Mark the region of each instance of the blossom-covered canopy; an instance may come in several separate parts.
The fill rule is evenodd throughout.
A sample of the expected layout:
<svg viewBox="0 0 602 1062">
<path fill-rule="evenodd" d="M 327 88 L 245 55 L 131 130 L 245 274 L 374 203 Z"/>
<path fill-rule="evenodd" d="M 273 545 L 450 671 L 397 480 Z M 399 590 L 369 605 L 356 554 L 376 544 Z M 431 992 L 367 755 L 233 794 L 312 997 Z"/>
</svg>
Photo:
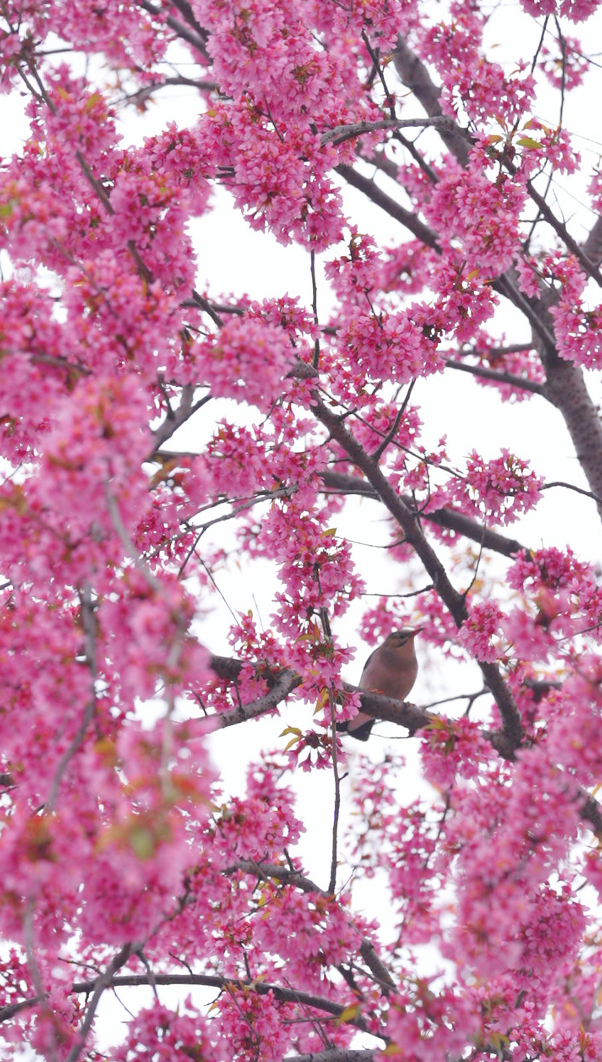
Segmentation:
<svg viewBox="0 0 602 1062">
<path fill-rule="evenodd" d="M 476 0 L 90 0 L 2 0 L 0 83 L 9 100 L 25 100 L 28 133 L 20 151 L 1 160 L 0 657 L 0 1049 L 7 1060 L 25 1045 L 49 1062 L 109 1059 L 113 1062 L 340 1062 L 389 1056 L 406 1062 L 600 1060 L 602 766 L 602 595 L 597 555 L 582 556 L 542 518 L 544 491 L 558 488 L 595 525 L 602 512 L 602 430 L 592 382 L 601 365 L 602 174 L 565 119 L 570 98 L 594 85 L 599 20 L 594 0 L 528 0 L 504 9 L 506 58 L 495 59 L 494 12 Z M 308 297 L 291 296 L 286 274 L 276 297 L 206 284 L 215 247 L 193 240 L 194 226 L 224 195 L 250 227 L 305 256 Z M 412 706 L 345 682 L 360 636 L 372 646 L 407 623 L 417 623 L 423 675 L 455 665 L 447 699 Z M 545 481 L 530 453 L 517 452 L 506 410 L 528 406 L 536 438 L 546 402 L 574 455 L 574 483 Z M 450 456 L 444 434 L 461 377 L 468 424 L 486 387 L 498 396 L 503 447 Z M 276 580 L 270 616 L 234 610 L 229 646 L 211 643 L 207 610 L 221 606 L 220 572 Z M 348 525 L 356 497 L 378 510 L 389 592 L 377 594 Z M 267 738 L 236 793 L 222 779 L 211 736 L 223 730 L 242 764 L 247 737 L 284 709 L 287 717 Z M 312 846 L 319 876 L 297 850 L 307 824 L 298 779 L 308 775 L 331 787 Z M 337 727 L 361 708 L 397 741 L 361 759 Z M 153 136 L 131 131 L 174 88 L 194 102 L 194 121 L 182 120 L 174 94 Z M 454 383 L 433 427 L 417 400 L 441 375 Z M 256 280 L 263 264 L 249 259 L 245 270 Z"/>
</svg>

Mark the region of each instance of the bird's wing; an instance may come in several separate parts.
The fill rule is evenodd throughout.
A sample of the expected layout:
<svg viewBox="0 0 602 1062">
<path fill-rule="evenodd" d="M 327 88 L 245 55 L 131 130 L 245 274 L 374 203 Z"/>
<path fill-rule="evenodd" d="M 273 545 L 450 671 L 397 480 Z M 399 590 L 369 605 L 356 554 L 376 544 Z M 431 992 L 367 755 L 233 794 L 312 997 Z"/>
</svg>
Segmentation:
<svg viewBox="0 0 602 1062">
<path fill-rule="evenodd" d="M 359 685 L 361 689 L 364 676 L 370 663 L 377 652 L 376 648 L 368 657 L 365 662 L 362 672 Z"/>
</svg>

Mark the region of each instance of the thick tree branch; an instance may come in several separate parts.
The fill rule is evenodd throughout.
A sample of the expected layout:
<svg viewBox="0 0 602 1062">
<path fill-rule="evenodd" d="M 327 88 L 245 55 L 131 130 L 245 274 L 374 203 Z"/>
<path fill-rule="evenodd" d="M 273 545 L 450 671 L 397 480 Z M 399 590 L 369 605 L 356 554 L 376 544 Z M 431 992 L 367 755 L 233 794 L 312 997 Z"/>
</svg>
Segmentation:
<svg viewBox="0 0 602 1062">
<path fill-rule="evenodd" d="M 477 520 L 451 508 L 446 507 L 439 509 L 420 513 L 421 522 L 431 523 L 454 532 L 477 543 L 482 547 L 496 552 L 510 559 L 522 551 L 529 552 L 531 548 L 518 540 L 510 538 L 487 527 Z M 334 493 L 363 496 L 378 501 L 379 496 L 366 479 L 327 469 L 318 474 L 326 489 L 323 493 Z M 295 488 L 284 488 L 279 491 L 267 492 L 259 496 L 254 500 L 250 499 L 233 512 L 218 520 L 230 519 L 239 511 L 245 510 L 253 504 L 271 500 L 276 497 L 286 496 Z M 198 458 L 198 454 L 191 452 L 166 451 L 162 449 L 154 452 L 147 460 L 152 461 L 176 461 L 185 457 Z M 415 506 L 411 497 L 402 495 L 402 500 L 411 509 Z M 234 499 L 223 498 L 219 500 L 234 506 Z M 234 677 L 226 674 L 221 676 L 225 678 Z"/>
<path fill-rule="evenodd" d="M 602 424 L 598 409 L 589 394 L 581 368 L 560 358 L 555 351 L 551 351 L 542 345 L 539 352 L 547 375 L 544 390 L 545 397 L 561 412 L 575 448 L 576 455 L 585 475 L 591 491 L 598 499 L 602 498 Z M 602 503 L 597 502 L 598 513 L 602 520 Z M 549 316 L 542 301 L 541 315 Z"/>
<path fill-rule="evenodd" d="M 218 722 L 218 728 L 224 728 L 237 725 L 250 719 L 258 717 L 272 710 L 292 692 L 295 688 L 301 684 L 302 680 L 294 671 L 286 669 L 279 672 L 273 686 L 268 693 L 252 702 L 240 706 L 227 712 L 215 716 Z"/>
<path fill-rule="evenodd" d="M 442 112 L 439 100 L 441 90 L 433 82 L 426 68 L 419 58 L 410 50 L 403 38 L 399 37 L 393 56 L 394 65 L 402 82 L 415 96 L 430 117 L 440 116 Z M 458 160 L 463 167 L 467 164 L 469 146 L 464 135 L 458 128 L 452 129 L 443 127 L 438 129 L 440 135 L 447 148 Z"/>
<path fill-rule="evenodd" d="M 143 86 L 134 92 L 124 95 L 123 100 L 129 103 L 136 101 L 141 103 L 146 101 L 152 97 L 155 93 L 164 88 L 176 86 L 185 86 L 198 89 L 199 91 L 210 92 L 215 92 L 219 86 L 214 82 L 201 79 L 188 78 L 184 76 L 174 76 L 155 81 Z"/>
<path fill-rule="evenodd" d="M 263 862 L 259 863 L 253 860 L 245 859 L 240 859 L 233 865 L 224 869 L 224 874 L 228 876 L 239 870 L 249 874 L 257 876 L 259 880 L 266 881 L 274 879 L 294 887 L 305 893 L 321 893 L 328 895 L 315 883 L 300 873 L 281 865 Z"/>
<path fill-rule="evenodd" d="M 508 273 L 493 284 L 494 288 L 506 296 L 525 314 L 533 329 L 537 348 L 545 368 L 547 378 L 542 393 L 562 414 L 592 492 L 598 497 L 602 496 L 602 426 L 598 412 L 590 398 L 580 368 L 559 358 L 554 337 L 554 325 L 547 309 L 555 297 L 551 292 L 540 299 L 529 299 L 519 291 L 512 273 Z M 429 116 L 441 114 L 439 99 L 440 91 L 432 80 L 425 66 L 411 51 L 400 37 L 394 56 L 395 65 L 404 84 L 411 89 Z M 561 237 L 570 251 L 575 254 L 583 268 L 600 285 L 602 279 L 597 268 L 602 255 L 602 219 L 598 219 L 585 243 L 580 247 L 554 215 L 545 201 L 534 188 L 530 188 L 530 193 L 548 222 Z M 464 166 L 468 159 L 467 144 L 458 128 L 454 134 L 439 130 L 445 143 Z M 429 230 L 430 236 L 436 240 L 436 235 Z M 602 506 L 598 512 L 602 520 Z M 407 226 L 406 220 L 399 218 Z"/>
<path fill-rule="evenodd" d="M 171 0 L 171 2 L 182 15 L 185 21 L 195 32 L 201 40 L 206 45 L 209 37 L 209 33 L 201 25 L 197 20 L 195 16 L 192 8 L 188 0 Z"/>
<path fill-rule="evenodd" d="M 421 221 L 416 214 L 406 209 L 386 193 L 371 179 L 364 176 L 349 166 L 341 165 L 336 168 L 336 172 L 352 186 L 363 193 L 372 202 L 405 227 L 418 239 L 438 253 L 440 249 L 438 234 Z M 507 273 L 491 281 L 490 287 L 512 302 L 526 317 L 534 332 L 549 351 L 555 352 L 555 344 L 553 326 L 546 327 L 539 313 L 538 307 L 519 290 L 511 273 Z"/>
<path fill-rule="evenodd" d="M 261 863 L 245 859 L 237 861 L 234 866 L 225 870 L 224 874 L 230 874 L 239 869 L 246 873 L 255 875 L 261 880 L 267 880 L 271 878 L 293 886 L 306 893 L 318 893 L 324 896 L 328 896 L 332 894 L 323 890 L 312 881 L 300 873 L 285 867 L 273 864 Z M 365 937 L 360 948 L 360 953 L 370 971 L 378 982 L 387 988 L 396 988 L 395 984 L 389 972 L 378 955 L 373 944 Z"/>
<path fill-rule="evenodd" d="M 176 410 L 169 409 L 164 421 L 153 433 L 154 440 L 153 453 L 166 441 L 201 407 L 211 400 L 211 395 L 207 395 L 193 403 L 194 389 L 191 384 L 186 384 L 182 389 L 180 404 Z"/>
<path fill-rule="evenodd" d="M 365 177 L 352 168 L 346 165 L 338 165 L 335 170 L 348 184 L 360 191 L 376 205 L 382 209 L 390 216 L 404 226 L 426 245 L 437 251 L 440 250 L 436 234 L 412 212 L 407 210 L 384 192 L 369 178 Z"/>
<path fill-rule="evenodd" d="M 19 1001 L 0 1008 L 0 1024 L 11 1019 L 19 1013 L 33 1008 L 39 1004 L 46 997 L 36 996 L 25 998 Z"/>
<path fill-rule="evenodd" d="M 254 701 L 223 713 L 217 713 L 209 717 L 215 720 L 218 729 L 240 724 L 251 718 L 256 718 L 272 710 L 303 682 L 300 676 L 290 669 L 269 671 L 268 666 L 259 664 L 256 668 L 258 675 L 267 679 L 271 687 L 269 693 Z M 371 691 L 365 691 L 345 682 L 345 689 L 351 692 L 360 694 L 362 711 L 373 718 L 392 722 L 409 730 L 412 734 L 424 727 L 429 725 L 433 717 L 423 710 L 407 702 L 403 702 Z M 243 666 L 243 661 L 219 656 L 210 656 L 210 666 L 218 676 L 228 681 L 235 681 Z"/>
<path fill-rule="evenodd" d="M 390 722 L 402 726 L 409 731 L 410 735 L 413 735 L 419 730 L 430 725 L 436 716 L 408 702 L 399 701 L 392 697 L 370 691 L 364 691 L 345 682 L 345 689 L 351 692 L 360 694 L 361 708 L 362 713 L 375 719 Z"/>
<path fill-rule="evenodd" d="M 599 216 L 593 226 L 587 238 L 584 242 L 582 248 L 584 253 L 590 261 L 599 266 L 602 261 L 602 216 Z"/>
<path fill-rule="evenodd" d="M 595 798 L 580 787 L 579 788 L 579 799 L 584 801 L 580 806 L 580 813 L 581 817 L 590 823 L 594 832 L 598 837 L 602 837 L 602 807 Z"/>
<path fill-rule="evenodd" d="M 490 549 L 511 559 L 521 551 L 529 552 L 529 548 L 517 540 L 511 539 L 495 531 L 489 529 L 476 520 L 448 507 L 420 514 L 420 520 L 451 530 L 478 543 L 485 548 Z M 367 480 L 326 469 L 320 476 L 326 487 L 330 487 L 335 492 L 361 495 L 379 501 L 380 496 Z M 410 510 L 414 507 L 410 496 L 401 496 L 401 499 Z"/>
<path fill-rule="evenodd" d="M 442 115 L 434 117 L 410 119 L 385 119 L 373 122 L 362 122 L 339 126 L 323 134 L 321 138 L 321 145 L 325 146 L 329 143 L 336 145 L 369 133 L 381 130 L 397 130 L 403 128 L 418 128 L 432 126 L 440 128 L 453 128 L 455 124 L 453 119 Z"/>
<path fill-rule="evenodd" d="M 412 546 L 422 562 L 436 590 L 459 628 L 469 617 L 464 595 L 455 590 L 435 552 L 425 538 L 416 516 L 402 501 L 382 472 L 347 430 L 341 417 L 333 412 L 316 396 L 311 410 L 370 482 L 386 507 L 402 528 L 405 540 Z M 486 683 L 493 695 L 503 720 L 505 744 L 507 752 L 519 746 L 524 736 L 521 716 L 513 697 L 496 666 L 492 663 L 478 662 Z"/>
<path fill-rule="evenodd" d="M 372 202 L 405 227 L 418 239 L 438 253 L 441 252 L 438 234 L 419 219 L 417 215 L 403 207 L 375 184 L 374 180 L 367 178 L 349 166 L 341 165 L 336 168 L 336 172 L 352 186 L 363 193 Z M 555 342 L 552 322 L 543 322 L 537 303 L 523 295 L 515 281 L 515 277 L 510 271 L 491 281 L 491 288 L 506 298 L 524 314 L 541 343 L 550 352 L 555 353 Z"/>
<path fill-rule="evenodd" d="M 219 989 L 240 989 L 246 993 L 255 993 L 261 997 L 271 993 L 277 1001 L 302 1004 L 339 1019 L 348 1004 L 340 1004 L 322 997 L 291 988 L 286 988 L 274 983 L 246 980 L 216 975 L 194 974 L 167 974 L 157 973 L 150 975 L 130 975 L 114 976 L 106 987 L 112 988 L 145 986 L 149 984 L 179 986 L 201 986 Z M 99 979 L 73 983 L 72 991 L 77 994 L 86 994 L 95 993 Z M 348 1018 L 348 1023 L 385 1041 L 384 1035 L 369 1030 L 361 1017 Z"/>
<path fill-rule="evenodd" d="M 402 726 L 412 735 L 431 724 L 434 719 L 440 718 L 436 714 L 414 705 L 370 691 L 365 691 L 345 682 L 345 689 L 360 694 L 361 711 L 372 718 Z M 251 873 L 260 873 L 285 881 L 307 892 L 322 891 L 309 879 L 293 871 L 270 864 L 260 864 L 242 860 L 236 865 Z M 602 808 L 596 799 L 579 786 L 577 799 L 582 801 L 580 812 L 582 818 L 590 822 L 597 836 L 602 836 Z M 489 732 L 484 730 L 483 735 L 503 758 L 513 760 L 516 748 L 515 739 L 505 731 Z M 234 681 L 243 666 L 243 661 L 232 658 L 211 656 L 211 665 L 220 677 Z M 245 710 L 247 705 L 235 711 L 240 713 L 238 718 L 221 725 L 227 726 L 246 720 Z M 558 684 L 547 682 L 535 683 L 544 691 Z M 263 708 L 264 713 L 276 706 L 270 702 L 268 707 Z M 524 685 L 534 686 L 534 682 L 527 680 Z M 262 714 L 255 709 L 252 717 Z M 365 960 L 373 973 L 373 969 L 364 955 Z M 297 686 L 303 681 L 297 676 Z M 236 712 L 225 714 L 227 718 Z M 487 677 L 481 665 L 486 681 Z M 286 672 L 289 676 L 294 673 Z"/>
<path fill-rule="evenodd" d="M 448 359 L 445 367 L 460 371 L 502 384 L 507 384 L 544 397 L 544 385 L 542 384 L 514 374 L 506 372 L 502 372 L 478 365 L 472 365 L 452 359 Z"/>
<path fill-rule="evenodd" d="M 289 1055 L 284 1057 L 282 1062 L 369 1062 L 374 1058 L 375 1050 L 365 1049 L 337 1048 L 331 1048 L 323 1051 L 309 1054 L 299 1055 Z"/>
<path fill-rule="evenodd" d="M 104 974 L 93 980 L 73 983 L 71 991 L 76 994 L 92 995 L 92 999 L 88 1005 L 85 1020 L 95 1012 L 100 997 L 105 990 L 123 987 L 164 986 L 195 986 L 215 988 L 219 990 L 233 988 L 263 996 L 270 994 L 278 1001 L 302 1004 L 339 1019 L 349 1004 L 340 1004 L 316 995 L 271 983 L 256 981 L 248 981 L 219 975 L 150 973 L 139 975 L 108 976 L 115 962 L 120 962 L 126 949 L 122 950 Z M 0 1021 L 8 1020 L 17 1013 L 32 1008 L 41 1001 L 37 995 L 0 1009 Z M 348 1023 L 363 1031 L 368 1032 L 380 1039 L 385 1040 L 383 1034 L 370 1031 L 361 1017 L 348 1018 Z M 78 1038 L 67 1057 L 67 1062 L 75 1062 L 82 1049 L 81 1037 Z"/>
<path fill-rule="evenodd" d="M 184 40 L 203 56 L 207 63 L 211 62 L 210 58 L 206 50 L 204 37 L 197 31 L 188 27 L 182 22 L 171 15 L 164 16 L 164 12 L 161 8 L 154 5 L 147 0 L 137 0 L 139 6 L 149 13 L 153 17 L 165 22 L 180 39 Z M 174 2 L 174 6 L 179 7 L 180 4 Z"/>
</svg>

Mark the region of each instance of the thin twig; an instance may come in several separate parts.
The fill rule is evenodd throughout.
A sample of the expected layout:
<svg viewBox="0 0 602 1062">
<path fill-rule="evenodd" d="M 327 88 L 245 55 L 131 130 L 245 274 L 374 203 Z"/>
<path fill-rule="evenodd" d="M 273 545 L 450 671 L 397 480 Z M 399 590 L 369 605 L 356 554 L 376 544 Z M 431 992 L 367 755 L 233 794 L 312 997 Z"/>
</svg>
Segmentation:
<svg viewBox="0 0 602 1062">
<path fill-rule="evenodd" d="M 90 983 L 87 995 L 91 993 L 91 998 L 86 1008 L 86 1012 L 78 1030 L 77 1037 L 66 1058 L 65 1062 L 76 1062 L 85 1045 L 86 1040 L 95 1018 L 96 1011 L 102 995 L 109 986 L 114 983 L 116 971 L 126 964 L 132 953 L 132 943 L 127 943 L 116 955 L 103 973 L 95 981 Z M 145 979 L 145 983 L 149 984 L 148 975 Z M 72 990 L 77 992 L 75 984 Z"/>
<path fill-rule="evenodd" d="M 381 443 L 371 456 L 374 461 L 377 463 L 387 447 L 393 440 L 397 432 L 406 409 L 417 379 L 413 378 L 410 383 L 404 400 L 396 416 L 393 424 L 390 430 L 384 437 Z"/>
<path fill-rule="evenodd" d="M 602 504 L 602 500 L 595 493 L 566 482 L 560 481 L 554 481 L 542 485 L 541 490 L 551 489 L 557 487 L 562 487 L 573 491 L 589 498 L 595 501 L 599 504 Z"/>
<path fill-rule="evenodd" d="M 192 303 L 208 314 L 216 325 L 220 328 L 222 328 L 224 323 L 216 309 L 207 299 L 194 289 L 192 293 Z"/>
<path fill-rule="evenodd" d="M 85 649 L 86 664 L 90 672 L 90 695 L 86 705 L 81 723 L 69 746 L 62 755 L 53 778 L 52 784 L 47 804 L 48 811 L 52 811 L 55 805 L 60 785 L 70 762 L 82 745 L 85 739 L 96 708 L 96 680 L 97 676 L 95 612 L 89 585 L 86 581 L 81 594 L 81 610 Z"/>
<path fill-rule="evenodd" d="M 124 548 L 126 554 L 133 562 L 145 579 L 150 588 L 161 596 L 166 596 L 163 587 L 135 547 L 122 520 L 117 501 L 108 484 L 105 482 L 105 496 L 110 516 L 115 530 Z"/>
<path fill-rule="evenodd" d="M 335 706 L 332 687 L 329 691 L 329 699 L 331 722 L 331 738 L 332 760 L 334 783 L 334 801 L 331 854 L 331 866 L 328 890 L 331 895 L 335 895 L 338 858 L 338 831 L 341 803 L 341 789 L 338 768 L 338 742 L 336 728 Z"/>
</svg>

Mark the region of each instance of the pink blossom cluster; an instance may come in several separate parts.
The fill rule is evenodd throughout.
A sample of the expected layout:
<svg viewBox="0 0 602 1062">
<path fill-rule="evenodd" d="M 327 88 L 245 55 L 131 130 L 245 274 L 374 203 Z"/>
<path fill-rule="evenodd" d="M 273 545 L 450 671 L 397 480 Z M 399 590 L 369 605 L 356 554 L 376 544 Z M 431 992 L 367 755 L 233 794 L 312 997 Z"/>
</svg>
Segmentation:
<svg viewBox="0 0 602 1062">
<path fill-rule="evenodd" d="M 466 718 L 462 718 L 452 723 L 434 720 L 426 732 L 426 738 L 422 745 L 421 754 L 425 776 L 430 783 L 443 792 L 450 789 L 458 777 L 463 777 L 468 779 L 477 777 L 484 763 L 488 761 L 490 754 L 480 732 L 479 725 Z"/>
<path fill-rule="evenodd" d="M 574 22 L 581 22 L 587 20 L 595 11 L 598 6 L 597 0 L 563 0 L 559 5 L 553 0 L 523 0 L 523 6 L 526 12 L 536 17 L 554 15 L 565 17 Z"/>
<path fill-rule="evenodd" d="M 559 304 L 551 309 L 554 320 L 554 330 L 560 355 L 575 364 L 590 368 L 597 368 L 601 362 L 602 348 L 600 333 L 602 322 L 602 306 L 596 306 L 590 309 L 586 308 L 580 298 L 576 303 L 564 294 Z"/>
<path fill-rule="evenodd" d="M 467 513 L 482 514 L 488 521 L 505 524 L 515 522 L 521 514 L 536 506 L 540 499 L 543 480 L 529 468 L 527 463 L 506 448 L 502 448 L 501 457 L 486 461 L 474 450 L 466 461 L 466 475 L 462 478 L 454 478 L 436 497 L 436 505 L 452 499 Z"/>
<path fill-rule="evenodd" d="M 501 653 L 500 645 L 492 641 L 501 634 L 502 611 L 497 603 L 493 601 L 483 601 L 474 603 L 470 610 L 470 618 L 465 621 L 458 634 L 457 642 L 469 651 L 475 658 L 486 662 L 495 660 Z"/>
<path fill-rule="evenodd" d="M 584 55 L 582 42 L 574 37 L 563 34 L 561 38 L 555 40 L 552 48 L 545 42 L 542 48 L 542 67 L 549 81 L 554 87 L 559 88 L 564 84 L 568 90 L 582 85 L 588 66 L 587 60 Z"/>
<path fill-rule="evenodd" d="M 281 390 L 282 380 L 292 366 L 294 354 L 289 341 L 283 330 L 258 320 L 251 321 L 234 318 L 227 322 L 214 338 L 201 345 L 198 354 L 199 369 L 204 363 L 206 378 L 216 396 L 242 398 L 242 393 L 249 403 L 267 411 Z"/>
<path fill-rule="evenodd" d="M 545 124 L 536 117 L 532 117 L 525 123 L 516 140 L 516 144 L 521 150 L 523 172 L 531 174 L 544 167 L 570 174 L 576 172 L 581 162 L 581 155 L 575 150 L 569 132 L 561 127 L 551 127 Z M 575 87 L 569 80 L 568 88 Z"/>
<path fill-rule="evenodd" d="M 508 267 L 518 248 L 518 221 L 526 196 L 524 181 L 519 177 L 513 179 L 502 174 L 494 183 L 485 174 L 481 160 L 476 161 L 467 171 L 453 165 L 435 188 L 431 196 L 427 212 L 429 220 L 445 231 L 447 239 L 454 237 L 461 240 L 464 258 L 469 271 L 482 270 L 488 278 L 500 274 Z"/>
<path fill-rule="evenodd" d="M 526 73 L 526 64 L 522 63 L 509 77 L 505 76 L 502 66 L 487 59 L 482 52 L 483 17 L 476 7 L 454 2 L 450 5 L 450 23 L 438 23 L 422 36 L 420 53 L 435 65 L 443 84 L 442 103 L 447 114 L 464 109 L 472 121 L 485 120 L 493 114 L 499 120 L 506 120 L 511 124 L 524 113 L 534 97 L 535 83 L 532 73 Z"/>
</svg>

